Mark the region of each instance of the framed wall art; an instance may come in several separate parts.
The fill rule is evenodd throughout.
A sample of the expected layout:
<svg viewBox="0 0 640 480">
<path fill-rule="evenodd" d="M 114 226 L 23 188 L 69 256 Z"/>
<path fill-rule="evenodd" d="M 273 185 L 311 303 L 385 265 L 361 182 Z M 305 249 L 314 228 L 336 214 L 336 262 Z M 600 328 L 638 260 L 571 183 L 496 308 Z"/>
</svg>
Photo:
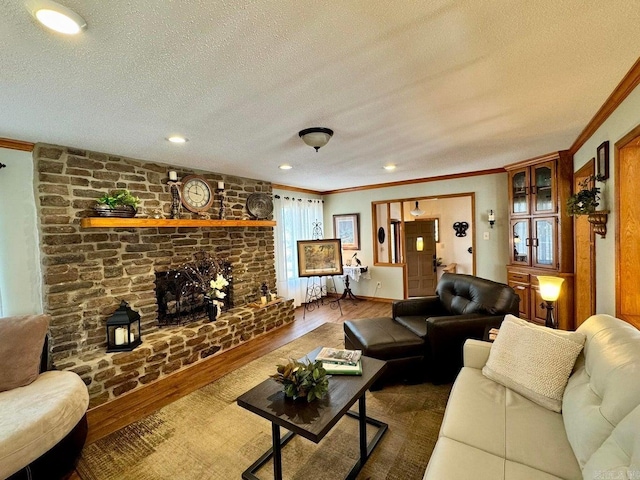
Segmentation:
<svg viewBox="0 0 640 480">
<path fill-rule="evenodd" d="M 340 239 L 325 239 L 323 240 L 301 240 L 297 241 L 298 264 L 298 277 L 326 276 L 343 275 L 342 262 L 342 248 Z"/>
<path fill-rule="evenodd" d="M 603 181 L 609 178 L 609 141 L 605 141 L 597 148 L 596 165 L 596 174 L 602 177 Z"/>
<path fill-rule="evenodd" d="M 359 213 L 354 213 L 352 214 L 345 214 L 333 215 L 334 229 L 334 236 L 342 241 L 342 248 L 345 250 L 360 250 L 359 225 Z"/>
</svg>

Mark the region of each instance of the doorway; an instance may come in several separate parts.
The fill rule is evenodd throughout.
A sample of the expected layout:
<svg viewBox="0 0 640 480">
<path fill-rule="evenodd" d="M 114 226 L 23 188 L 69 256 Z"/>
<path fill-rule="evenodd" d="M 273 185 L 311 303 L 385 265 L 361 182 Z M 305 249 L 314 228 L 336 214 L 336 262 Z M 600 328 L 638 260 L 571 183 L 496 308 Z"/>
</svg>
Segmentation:
<svg viewBox="0 0 640 480">
<path fill-rule="evenodd" d="M 575 288 L 574 292 L 575 310 L 575 328 L 595 313 L 596 278 L 595 251 L 595 234 L 591 225 L 588 220 L 586 215 L 576 215 L 574 219 Z M 580 191 L 582 183 L 595 173 L 595 162 L 593 158 L 574 174 L 574 192 Z"/>
<path fill-rule="evenodd" d="M 616 316 L 640 328 L 640 284 L 637 279 L 640 262 L 640 250 L 638 246 L 638 239 L 640 235 L 640 212 L 637 206 L 637 187 L 640 180 L 640 125 L 615 144 L 615 182 L 617 198 L 616 247 Z"/>
<path fill-rule="evenodd" d="M 420 219 L 415 221 L 405 223 L 406 270 L 407 297 L 427 296 L 435 294 L 437 276 L 436 271 L 436 219 Z"/>
</svg>

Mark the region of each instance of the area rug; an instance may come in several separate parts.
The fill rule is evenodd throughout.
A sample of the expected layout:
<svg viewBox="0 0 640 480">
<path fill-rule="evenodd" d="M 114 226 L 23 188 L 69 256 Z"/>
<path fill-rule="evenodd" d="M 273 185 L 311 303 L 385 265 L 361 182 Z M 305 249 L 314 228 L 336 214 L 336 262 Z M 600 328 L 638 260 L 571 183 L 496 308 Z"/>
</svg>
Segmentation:
<svg viewBox="0 0 640 480">
<path fill-rule="evenodd" d="M 86 447 L 76 470 L 82 480 L 109 480 L 124 479 L 147 480 L 170 479 L 200 480 L 211 479 L 240 479 L 243 471 L 271 446 L 271 424 L 266 420 L 236 405 L 236 398 L 275 372 L 275 365 L 289 358 L 300 358 L 318 346 L 343 347 L 343 332 L 341 324 L 328 323 L 144 418 Z M 389 424 L 389 429 L 359 475 L 358 479 L 421 479 L 436 441 L 451 385 L 388 385 L 381 390 L 367 393 L 367 414 Z M 283 478 L 290 479 L 332 480 L 345 477 L 359 456 L 357 420 L 347 417 L 342 419 L 318 445 L 296 435 L 283 449 Z M 272 464 L 268 463 L 258 473 L 259 478 L 273 478 Z M 368 426 L 368 436 L 374 436 L 375 429 Z"/>
</svg>

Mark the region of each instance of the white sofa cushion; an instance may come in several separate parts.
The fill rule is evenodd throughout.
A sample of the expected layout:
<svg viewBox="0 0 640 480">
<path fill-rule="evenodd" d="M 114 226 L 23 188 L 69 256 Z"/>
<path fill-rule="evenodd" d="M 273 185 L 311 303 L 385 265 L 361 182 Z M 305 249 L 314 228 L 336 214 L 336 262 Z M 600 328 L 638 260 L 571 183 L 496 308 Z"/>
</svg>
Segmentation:
<svg viewBox="0 0 640 480">
<path fill-rule="evenodd" d="M 583 355 L 576 363 L 575 371 L 569 380 L 563 402 L 563 415 L 566 432 L 579 463 L 583 467 L 613 432 L 616 425 L 640 404 L 640 331 L 628 323 L 607 315 L 600 314 L 590 317 L 577 329 L 587 337 Z M 631 448 L 621 444 L 620 448 Z"/>
<path fill-rule="evenodd" d="M 48 371 L 38 376 L 35 381 L 25 386 L 6 391 L 0 393 L 0 478 L 6 478 L 32 462 L 50 449 L 66 436 L 83 417 L 88 407 L 89 398 L 86 386 L 76 373 L 65 371 Z"/>
<path fill-rule="evenodd" d="M 485 376 L 517 392 L 538 404 L 556 412 L 561 412 L 563 394 L 575 362 L 583 347 L 585 337 L 583 333 L 561 331 L 535 325 L 512 315 L 506 315 L 490 353 L 489 358 L 482 371 Z"/>
<path fill-rule="evenodd" d="M 485 377 L 479 369 L 464 367 L 456 380 L 449 399 L 440 432 L 439 444 L 444 437 L 453 440 L 530 469 L 538 470 L 552 476 L 568 479 L 582 479 L 581 472 L 565 433 L 562 416 L 532 402 L 524 397 Z M 455 475 L 445 478 L 457 478 Z"/>
</svg>

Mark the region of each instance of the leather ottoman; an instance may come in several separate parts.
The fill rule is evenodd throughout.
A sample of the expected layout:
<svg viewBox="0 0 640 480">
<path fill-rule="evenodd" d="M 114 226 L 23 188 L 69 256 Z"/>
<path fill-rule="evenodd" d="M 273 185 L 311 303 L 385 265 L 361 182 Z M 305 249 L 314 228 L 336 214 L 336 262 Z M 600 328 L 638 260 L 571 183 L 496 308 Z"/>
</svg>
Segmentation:
<svg viewBox="0 0 640 480">
<path fill-rule="evenodd" d="M 345 348 L 362 350 L 363 355 L 387 361 L 387 368 L 381 380 L 375 383 L 375 387 L 379 388 L 384 380 L 407 380 L 414 381 L 418 379 L 422 380 L 425 373 L 424 365 L 425 351 L 425 344 L 424 340 L 399 324 L 389 317 L 378 317 L 344 321 Z"/>
</svg>

